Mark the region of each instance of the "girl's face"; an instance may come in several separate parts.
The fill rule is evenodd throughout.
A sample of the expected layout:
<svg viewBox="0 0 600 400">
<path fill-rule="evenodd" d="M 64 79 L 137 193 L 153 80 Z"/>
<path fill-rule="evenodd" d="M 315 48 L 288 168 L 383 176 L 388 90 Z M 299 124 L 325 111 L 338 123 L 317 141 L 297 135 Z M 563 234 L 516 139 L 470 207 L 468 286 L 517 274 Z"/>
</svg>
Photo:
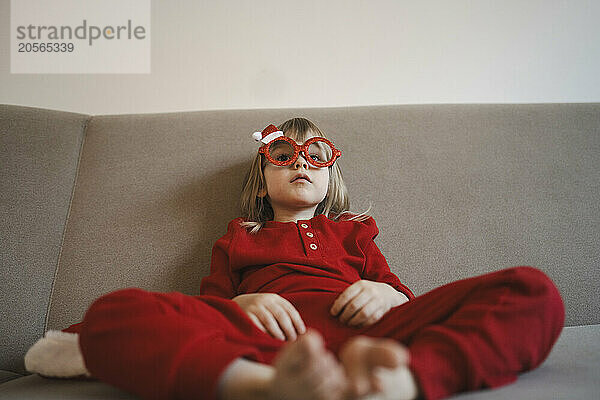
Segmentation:
<svg viewBox="0 0 600 400">
<path fill-rule="evenodd" d="M 320 202 L 325 198 L 328 189 L 329 175 L 329 167 L 318 168 L 313 166 L 306 161 L 303 154 L 300 154 L 295 162 L 287 166 L 277 166 L 267 161 L 263 170 L 267 189 L 258 195 L 262 196 L 267 195 L 271 205 L 276 215 L 283 211 L 304 211 L 312 209 L 313 213 Z M 309 179 L 297 179 L 298 175 L 304 175 Z M 309 135 L 305 138 L 307 140 L 314 135 Z"/>
</svg>

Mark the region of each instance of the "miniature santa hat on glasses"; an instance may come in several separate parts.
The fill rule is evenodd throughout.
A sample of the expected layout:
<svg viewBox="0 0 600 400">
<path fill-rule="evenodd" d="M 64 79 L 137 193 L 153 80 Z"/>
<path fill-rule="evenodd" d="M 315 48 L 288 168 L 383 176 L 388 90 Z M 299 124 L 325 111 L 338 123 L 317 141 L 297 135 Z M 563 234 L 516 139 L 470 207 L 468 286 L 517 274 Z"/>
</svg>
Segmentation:
<svg viewBox="0 0 600 400">
<path fill-rule="evenodd" d="M 283 132 L 273 125 L 271 124 L 264 128 L 262 132 L 254 132 L 252 136 L 256 141 L 259 141 L 265 144 L 269 143 L 272 140 L 278 137 L 283 136 Z"/>
</svg>

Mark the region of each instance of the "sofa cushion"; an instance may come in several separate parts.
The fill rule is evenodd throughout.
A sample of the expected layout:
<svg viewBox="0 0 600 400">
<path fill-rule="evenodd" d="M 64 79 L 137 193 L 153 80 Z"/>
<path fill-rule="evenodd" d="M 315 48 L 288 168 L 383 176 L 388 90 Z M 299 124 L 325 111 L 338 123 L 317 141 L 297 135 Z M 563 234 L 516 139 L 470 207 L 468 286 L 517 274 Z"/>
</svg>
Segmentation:
<svg viewBox="0 0 600 400">
<path fill-rule="evenodd" d="M 559 399 L 590 399 L 597 398 L 600 391 L 600 331 L 600 325 L 589 325 L 564 328 L 551 353 L 540 367 L 529 372 L 522 374 L 515 383 L 493 390 L 485 390 L 456 396 L 456 400 L 474 400 L 478 399 L 495 400 L 518 399 L 536 400 Z"/>
<path fill-rule="evenodd" d="M 30 400 L 81 400 L 92 399 L 96 400 L 109 399 L 136 399 L 137 397 L 96 380 L 53 379 L 40 377 L 39 375 L 30 375 L 0 384 L 0 400 L 21 400 L 25 399 Z"/>
<path fill-rule="evenodd" d="M 74 185 L 80 149 L 82 145 L 84 128 L 89 116 L 85 115 L 27 107 L 0 105 L 0 148 L 1 154 L 0 183 L 0 316 L 0 369 L 24 374 L 23 357 L 27 349 L 46 331 L 47 310 L 58 263 L 61 245 Z"/>
<path fill-rule="evenodd" d="M 4 382 L 6 382 L 10 380 L 19 378 L 23 376 L 24 375 L 19 374 L 9 371 L 4 370 L 0 370 L 0 384 Z"/>
</svg>

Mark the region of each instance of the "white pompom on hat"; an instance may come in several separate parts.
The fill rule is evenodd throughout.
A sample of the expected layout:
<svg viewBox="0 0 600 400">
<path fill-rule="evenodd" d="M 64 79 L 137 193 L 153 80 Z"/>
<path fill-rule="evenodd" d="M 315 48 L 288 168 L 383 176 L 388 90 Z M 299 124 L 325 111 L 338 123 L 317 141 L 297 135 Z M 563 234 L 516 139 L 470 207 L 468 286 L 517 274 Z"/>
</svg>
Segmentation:
<svg viewBox="0 0 600 400">
<path fill-rule="evenodd" d="M 283 136 L 283 132 L 274 125 L 271 124 L 264 128 L 262 132 L 254 132 L 252 136 L 255 140 L 267 144 L 272 140 L 278 137 Z"/>
</svg>

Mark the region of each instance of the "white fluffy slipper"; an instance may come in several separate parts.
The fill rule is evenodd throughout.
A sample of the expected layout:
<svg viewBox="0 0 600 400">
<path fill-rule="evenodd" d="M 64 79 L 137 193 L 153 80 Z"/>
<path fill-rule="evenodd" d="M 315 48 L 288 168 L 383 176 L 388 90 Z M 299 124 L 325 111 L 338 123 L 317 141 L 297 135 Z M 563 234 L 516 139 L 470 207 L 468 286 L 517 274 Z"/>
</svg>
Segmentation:
<svg viewBox="0 0 600 400">
<path fill-rule="evenodd" d="M 50 330 L 29 349 L 24 358 L 26 370 L 46 377 L 61 378 L 72 378 L 91 377 L 85 366 L 79 346 L 79 335 L 75 333 L 70 333 Z"/>
</svg>

